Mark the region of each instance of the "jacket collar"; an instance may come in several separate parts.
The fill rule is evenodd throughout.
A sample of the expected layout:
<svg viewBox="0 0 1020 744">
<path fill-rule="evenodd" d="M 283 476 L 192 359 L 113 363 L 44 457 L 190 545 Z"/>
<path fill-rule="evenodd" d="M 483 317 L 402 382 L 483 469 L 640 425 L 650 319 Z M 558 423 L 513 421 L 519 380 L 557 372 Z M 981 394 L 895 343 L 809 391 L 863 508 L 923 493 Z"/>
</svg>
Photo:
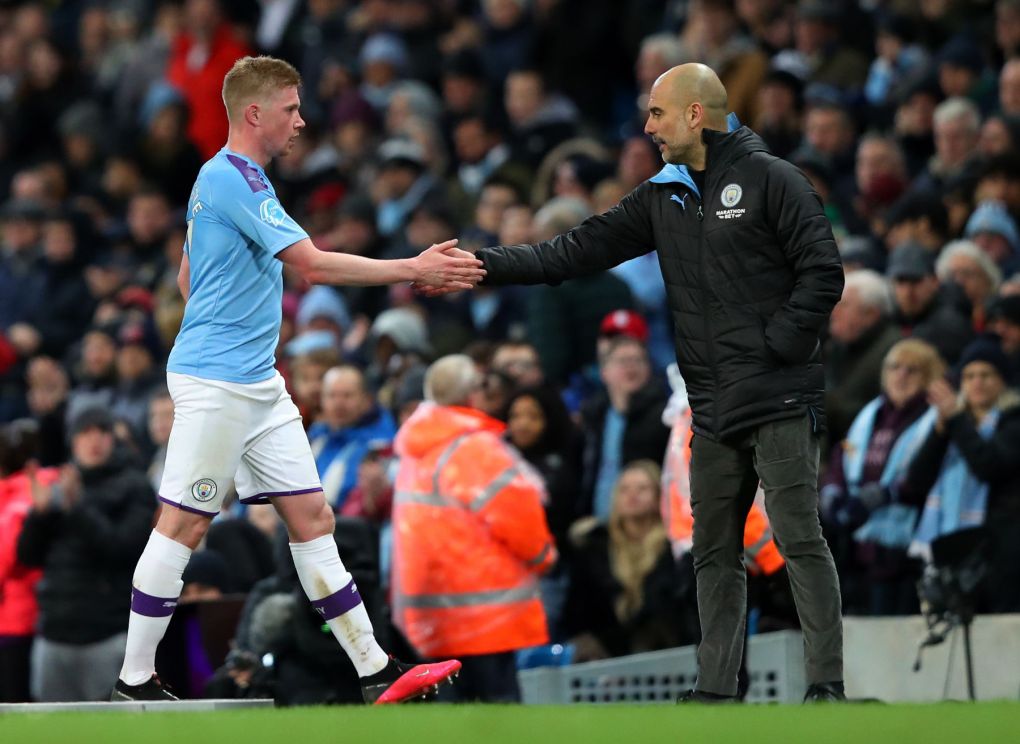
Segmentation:
<svg viewBox="0 0 1020 744">
<path fill-rule="evenodd" d="M 686 186 L 700 199 L 701 195 L 695 183 L 689 173 L 686 165 L 666 164 L 658 174 L 649 179 L 650 183 L 665 184 L 678 183 Z M 728 132 L 733 132 L 740 128 L 741 124 L 736 114 L 731 112 L 727 117 Z"/>
</svg>

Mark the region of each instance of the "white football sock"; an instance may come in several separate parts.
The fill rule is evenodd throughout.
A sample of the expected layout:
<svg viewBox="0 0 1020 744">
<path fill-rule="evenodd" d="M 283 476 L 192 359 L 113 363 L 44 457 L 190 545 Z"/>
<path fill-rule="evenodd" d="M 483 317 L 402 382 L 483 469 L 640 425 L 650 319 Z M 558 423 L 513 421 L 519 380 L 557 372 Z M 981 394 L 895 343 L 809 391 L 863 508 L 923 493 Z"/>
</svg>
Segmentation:
<svg viewBox="0 0 1020 744">
<path fill-rule="evenodd" d="M 192 553 L 191 549 L 153 530 L 136 567 L 133 577 L 132 606 L 130 615 L 125 658 L 119 678 L 129 685 L 139 685 L 149 680 L 155 671 L 155 655 L 157 646 L 164 636 L 183 586 L 181 578 Z"/>
<path fill-rule="evenodd" d="M 289 544 L 302 587 L 316 610 L 323 618 L 353 663 L 360 677 L 369 676 L 383 669 L 388 662 L 388 656 L 376 641 L 370 619 L 351 575 L 345 568 L 339 556 L 336 543 L 332 535 L 326 535 L 307 542 Z"/>
</svg>

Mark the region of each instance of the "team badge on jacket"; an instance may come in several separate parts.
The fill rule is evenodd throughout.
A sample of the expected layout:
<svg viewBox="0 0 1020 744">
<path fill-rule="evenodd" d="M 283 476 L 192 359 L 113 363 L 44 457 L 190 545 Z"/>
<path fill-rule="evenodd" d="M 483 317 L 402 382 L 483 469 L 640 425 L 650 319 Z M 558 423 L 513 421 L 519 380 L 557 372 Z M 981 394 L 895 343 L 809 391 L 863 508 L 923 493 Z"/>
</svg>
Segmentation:
<svg viewBox="0 0 1020 744">
<path fill-rule="evenodd" d="M 725 186 L 722 191 L 721 196 L 721 201 L 724 207 L 730 208 L 735 206 L 740 200 L 742 196 L 742 187 L 734 183 Z"/>
</svg>

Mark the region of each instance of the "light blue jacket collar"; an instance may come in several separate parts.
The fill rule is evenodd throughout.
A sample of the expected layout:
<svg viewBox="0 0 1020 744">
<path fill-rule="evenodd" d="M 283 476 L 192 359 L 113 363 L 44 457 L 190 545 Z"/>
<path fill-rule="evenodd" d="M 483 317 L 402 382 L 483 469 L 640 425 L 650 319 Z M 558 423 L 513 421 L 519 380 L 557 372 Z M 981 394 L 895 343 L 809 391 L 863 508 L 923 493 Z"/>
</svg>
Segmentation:
<svg viewBox="0 0 1020 744">
<path fill-rule="evenodd" d="M 661 171 L 651 178 L 648 182 L 660 184 L 680 183 L 688 187 L 700 200 L 701 196 L 698 188 L 688 172 L 687 166 L 683 165 L 666 164 Z M 728 132 L 732 132 L 741 127 L 740 122 L 736 114 L 731 112 L 727 117 Z"/>
</svg>

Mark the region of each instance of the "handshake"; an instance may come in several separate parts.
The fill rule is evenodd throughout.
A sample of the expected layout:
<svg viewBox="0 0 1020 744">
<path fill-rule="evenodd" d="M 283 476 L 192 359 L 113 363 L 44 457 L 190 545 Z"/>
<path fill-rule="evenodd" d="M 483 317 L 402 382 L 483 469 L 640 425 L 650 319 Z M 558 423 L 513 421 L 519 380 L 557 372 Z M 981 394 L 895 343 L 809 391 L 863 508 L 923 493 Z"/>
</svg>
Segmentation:
<svg viewBox="0 0 1020 744">
<path fill-rule="evenodd" d="M 458 239 L 453 239 L 438 244 L 434 244 L 411 260 L 414 267 L 415 278 L 412 283 L 413 289 L 420 294 L 430 298 L 466 289 L 473 289 L 484 277 L 486 273 L 481 262 L 470 252 L 457 248 Z"/>
</svg>

